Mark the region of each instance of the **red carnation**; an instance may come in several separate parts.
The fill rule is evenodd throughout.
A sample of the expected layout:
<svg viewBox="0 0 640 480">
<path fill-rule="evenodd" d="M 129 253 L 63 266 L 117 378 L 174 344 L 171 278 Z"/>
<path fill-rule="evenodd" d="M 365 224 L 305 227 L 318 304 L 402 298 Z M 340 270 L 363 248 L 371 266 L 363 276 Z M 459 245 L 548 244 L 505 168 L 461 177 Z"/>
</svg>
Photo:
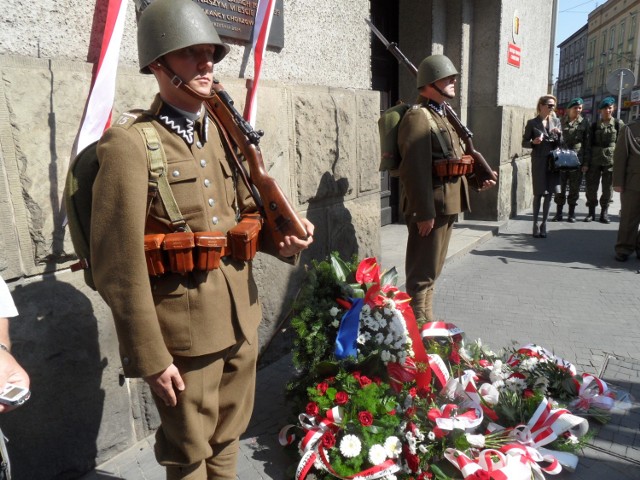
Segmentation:
<svg viewBox="0 0 640 480">
<path fill-rule="evenodd" d="M 334 447 L 336 442 L 336 439 L 334 434 L 330 431 L 326 431 L 323 435 L 321 439 L 322 444 L 324 448 L 329 449 Z"/>
<path fill-rule="evenodd" d="M 344 391 L 340 391 L 339 393 L 338 391 L 335 397 L 335 402 L 339 405 L 345 405 L 349 400 L 349 395 L 345 392 Z"/>
<path fill-rule="evenodd" d="M 523 397 L 526 398 L 530 398 L 534 396 L 535 394 L 533 390 L 529 389 L 525 389 L 523 393 Z"/>
<path fill-rule="evenodd" d="M 420 461 L 418 455 L 412 454 L 408 448 L 404 448 L 403 455 L 408 467 L 413 473 L 418 473 Z"/>
<path fill-rule="evenodd" d="M 317 385 L 317 391 L 322 395 L 324 395 L 326 392 L 328 388 L 328 383 L 326 382 L 322 382 Z"/>
<path fill-rule="evenodd" d="M 306 411 L 307 415 L 314 416 L 314 417 L 318 415 L 319 413 L 319 409 L 318 405 L 314 402 L 309 402 L 306 407 Z"/>
<path fill-rule="evenodd" d="M 367 385 L 371 384 L 372 383 L 371 379 L 363 375 L 358 378 L 359 383 L 361 388 L 363 388 Z"/>
<path fill-rule="evenodd" d="M 393 409 L 389 411 L 386 413 L 389 415 L 395 416 L 396 414 L 396 409 Z"/>
<path fill-rule="evenodd" d="M 410 418 L 414 416 L 416 412 L 416 408 L 414 407 L 409 407 L 408 409 L 407 407 L 405 414 L 407 418 Z"/>
<path fill-rule="evenodd" d="M 359 380 L 360 379 L 361 373 L 360 371 L 354 371 L 352 374 L 353 377 L 357 380 Z"/>
<path fill-rule="evenodd" d="M 368 411 L 362 411 L 358 413 L 358 418 L 362 426 L 371 426 L 373 423 L 373 415 Z"/>
<path fill-rule="evenodd" d="M 409 394 L 411 397 L 415 397 L 417 394 L 417 389 L 414 387 L 413 387 L 409 389 Z"/>
</svg>

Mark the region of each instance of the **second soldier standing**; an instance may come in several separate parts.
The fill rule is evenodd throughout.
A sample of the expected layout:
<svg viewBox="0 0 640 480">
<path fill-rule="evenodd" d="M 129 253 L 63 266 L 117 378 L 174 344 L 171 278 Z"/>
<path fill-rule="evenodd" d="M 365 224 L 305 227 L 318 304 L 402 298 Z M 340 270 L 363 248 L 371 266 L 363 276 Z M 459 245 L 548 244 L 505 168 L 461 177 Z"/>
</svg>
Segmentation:
<svg viewBox="0 0 640 480">
<path fill-rule="evenodd" d="M 583 102 L 582 98 L 574 98 L 569 103 L 567 107 L 567 113 L 561 118 L 562 130 L 562 137 L 567 147 L 573 150 L 577 153 L 581 165 L 588 165 L 590 156 L 589 133 L 589 124 L 586 118 L 582 117 Z M 583 173 L 582 169 L 569 171 L 564 171 L 560 172 L 561 193 L 555 195 L 555 202 L 557 206 L 557 212 L 552 221 L 557 222 L 563 220 L 563 206 L 568 203 L 568 222 L 572 223 L 576 222 L 575 211 L 579 196 L 580 186 Z"/>
</svg>

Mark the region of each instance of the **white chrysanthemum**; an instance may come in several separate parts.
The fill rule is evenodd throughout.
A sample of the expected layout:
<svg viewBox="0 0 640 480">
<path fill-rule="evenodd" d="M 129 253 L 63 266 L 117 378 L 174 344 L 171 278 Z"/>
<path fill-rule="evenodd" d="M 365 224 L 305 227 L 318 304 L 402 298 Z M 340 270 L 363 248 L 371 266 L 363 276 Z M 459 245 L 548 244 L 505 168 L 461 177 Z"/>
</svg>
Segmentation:
<svg viewBox="0 0 640 480">
<path fill-rule="evenodd" d="M 477 448 L 481 449 L 485 447 L 485 435 L 473 434 L 466 433 L 468 434 L 465 434 L 467 440 L 471 446 Z"/>
<path fill-rule="evenodd" d="M 504 381 L 502 380 L 496 380 L 498 381 L 494 381 L 492 384 L 497 390 L 501 390 L 504 389 L 505 385 Z"/>
<path fill-rule="evenodd" d="M 368 326 L 372 331 L 376 332 L 380 330 L 380 323 L 374 319 L 373 318 Z"/>
<path fill-rule="evenodd" d="M 369 450 L 368 455 L 368 459 L 371 464 L 375 465 L 379 465 L 386 461 L 387 457 L 387 452 L 384 446 L 379 444 L 374 444 Z"/>
<path fill-rule="evenodd" d="M 373 314 L 373 318 L 374 317 L 376 321 L 380 321 L 383 318 L 382 315 L 379 310 L 375 310 Z"/>
<path fill-rule="evenodd" d="M 385 440 L 384 447 L 386 451 L 388 457 L 393 458 L 397 458 L 402 452 L 402 444 L 399 438 L 395 436 L 390 436 Z"/>
<path fill-rule="evenodd" d="M 394 337 L 392 333 L 389 333 L 386 337 L 384 341 L 384 342 L 386 345 L 390 345 L 393 343 L 394 339 Z"/>
<path fill-rule="evenodd" d="M 427 437 L 430 441 L 434 441 L 436 438 L 435 432 L 431 431 L 429 433 L 428 431 Z"/>
<path fill-rule="evenodd" d="M 357 343 L 363 345 L 366 343 L 366 339 L 364 334 L 359 334 L 357 338 Z"/>
<path fill-rule="evenodd" d="M 529 371 L 533 371 L 539 363 L 537 358 L 533 357 L 530 357 L 525 359 L 520 363 L 520 367 L 524 370 Z"/>
<path fill-rule="evenodd" d="M 305 478 L 308 480 L 317 480 L 318 477 L 314 474 L 312 473 L 308 473 Z"/>
<path fill-rule="evenodd" d="M 413 440 L 414 436 L 413 432 L 409 431 L 408 430 L 405 434 L 405 437 L 407 441 Z"/>
<path fill-rule="evenodd" d="M 379 345 L 383 343 L 385 337 L 384 334 L 381 333 L 377 333 L 374 338 L 375 338 L 376 343 Z"/>
<path fill-rule="evenodd" d="M 339 447 L 340 451 L 344 457 L 349 458 L 353 458 L 359 455 L 362 447 L 360 439 L 357 436 L 349 434 L 344 436 L 341 441 Z"/>
<path fill-rule="evenodd" d="M 391 359 L 391 355 L 389 351 L 387 350 L 382 350 L 381 355 L 380 357 L 383 362 L 389 362 Z"/>
<path fill-rule="evenodd" d="M 527 385 L 525 380 L 520 378 L 512 377 L 505 381 L 506 387 L 510 390 L 517 393 L 524 391 L 526 389 Z"/>
<path fill-rule="evenodd" d="M 393 474 L 391 474 L 384 477 L 383 480 L 397 480 L 397 476 Z"/>
<path fill-rule="evenodd" d="M 415 434 L 418 441 L 423 442 L 425 438 L 424 434 L 419 430 L 417 430 Z"/>
<path fill-rule="evenodd" d="M 339 311 L 339 309 L 335 306 L 330 309 L 329 313 L 332 317 L 336 317 L 338 315 Z"/>
<path fill-rule="evenodd" d="M 378 321 L 379 326 L 383 329 L 387 327 L 388 323 L 387 319 L 386 318 L 382 318 Z"/>
<path fill-rule="evenodd" d="M 331 324 L 332 327 L 337 328 L 339 327 L 340 323 L 340 322 L 336 317 L 336 320 L 335 318 Z"/>
<path fill-rule="evenodd" d="M 370 314 L 371 310 L 371 309 L 369 305 L 365 303 L 362 308 L 361 313 L 364 314 Z"/>
</svg>

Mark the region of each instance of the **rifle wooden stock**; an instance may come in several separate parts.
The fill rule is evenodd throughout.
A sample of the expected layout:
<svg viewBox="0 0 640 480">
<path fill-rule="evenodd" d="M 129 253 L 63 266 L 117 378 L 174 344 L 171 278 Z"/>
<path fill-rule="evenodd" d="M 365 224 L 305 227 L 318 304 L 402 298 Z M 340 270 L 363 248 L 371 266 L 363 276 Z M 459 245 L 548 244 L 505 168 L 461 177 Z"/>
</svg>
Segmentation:
<svg viewBox="0 0 640 480">
<path fill-rule="evenodd" d="M 472 174 L 466 177 L 470 180 L 474 189 L 479 190 L 483 187 L 485 181 L 490 180 L 497 181 L 497 174 L 491 168 L 481 153 L 475 149 L 472 139 L 473 134 L 461 121 L 451 106 L 446 102 L 444 103 L 446 116 L 456 131 L 458 135 L 463 141 L 465 145 L 465 153 L 472 156 L 474 160 L 474 169 Z"/>
<path fill-rule="evenodd" d="M 250 172 L 250 181 L 256 188 L 259 194 L 267 227 L 267 232 L 271 235 L 273 242 L 277 246 L 284 241 L 284 237 L 292 235 L 305 240 L 308 235 L 305 227 L 285 195 L 275 180 L 266 171 L 262 155 L 258 143 L 262 133 L 254 130 L 249 123 L 245 121 L 233 105 L 233 101 L 220 83 L 214 82 L 213 88 L 214 94 L 210 97 L 203 98 L 210 113 L 217 118 L 248 163 Z"/>
</svg>

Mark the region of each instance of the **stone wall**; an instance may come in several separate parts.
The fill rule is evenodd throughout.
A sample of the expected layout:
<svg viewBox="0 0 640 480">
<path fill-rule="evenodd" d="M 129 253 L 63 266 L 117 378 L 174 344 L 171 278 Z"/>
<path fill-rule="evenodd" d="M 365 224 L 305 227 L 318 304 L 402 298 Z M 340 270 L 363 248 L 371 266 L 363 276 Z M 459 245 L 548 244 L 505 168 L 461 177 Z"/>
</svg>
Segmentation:
<svg viewBox="0 0 640 480">
<path fill-rule="evenodd" d="M 75 257 L 68 233 L 61 225 L 65 216 L 60 204 L 70 154 L 90 84 L 92 64 L 97 58 L 96 42 L 102 34 L 93 27 L 106 12 L 90 3 L 73 0 L 24 2 L 8 0 L 0 24 L 0 222 L 0 273 L 11 287 L 21 316 L 10 322 L 14 354 L 31 375 L 33 395 L 26 405 L 0 419 L 2 430 L 11 440 L 9 447 L 16 478 L 73 479 L 135 443 L 158 427 L 158 417 L 144 382 L 122 377 L 116 336 L 109 310 L 97 294 L 84 284 L 82 274 L 68 270 Z M 327 0 L 310 3 L 292 0 L 284 2 L 285 48 L 267 51 L 260 90 L 257 128 L 266 131 L 261 143 L 266 166 L 299 211 L 316 225 L 315 243 L 295 268 L 260 253 L 253 264 L 264 312 L 259 334 L 263 350 L 285 317 L 304 275 L 304 265 L 335 250 L 346 256 L 378 255 L 380 214 L 377 124 L 379 97 L 370 90 L 369 32 L 363 19 L 368 16 L 369 0 L 338 3 Z M 153 78 L 137 73 L 133 3 L 129 2 L 117 81 L 114 117 L 127 109 L 148 106 L 157 89 Z M 245 45 L 234 43 L 228 57 L 215 70 L 241 111 L 245 98 L 244 78 L 254 71 Z"/>
</svg>

